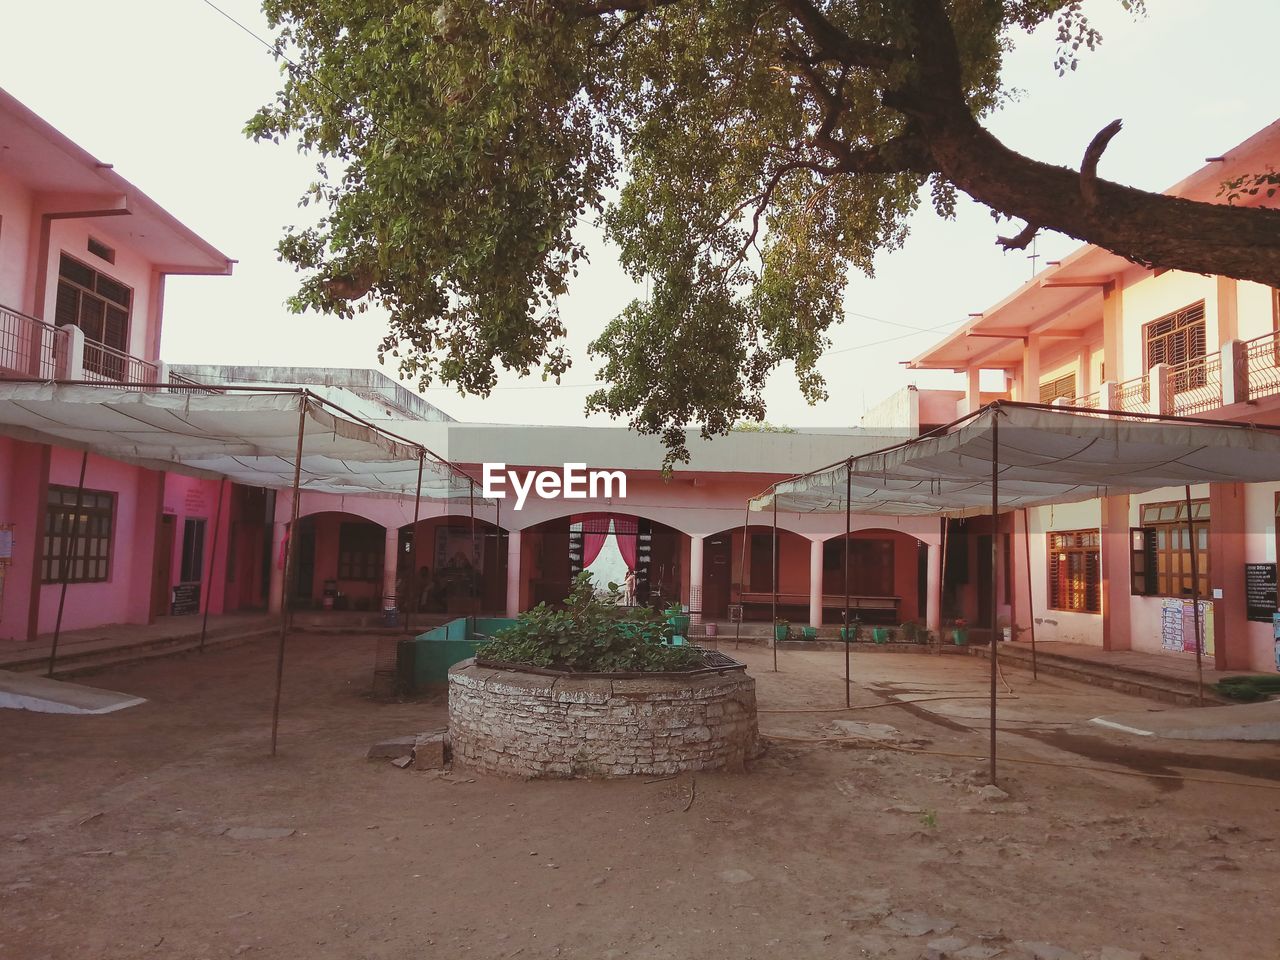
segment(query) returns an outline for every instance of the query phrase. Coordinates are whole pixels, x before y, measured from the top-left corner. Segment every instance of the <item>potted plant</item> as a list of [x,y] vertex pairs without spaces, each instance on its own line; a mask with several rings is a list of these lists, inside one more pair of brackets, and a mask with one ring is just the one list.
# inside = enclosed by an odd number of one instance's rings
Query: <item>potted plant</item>
[[776,641],[784,641],[788,639],[790,635],[790,622],[784,619],[780,618],[775,620],[774,635]]
[[818,632],[817,628],[811,627],[803,627],[801,633],[804,640],[809,641],[816,640]]
[[860,622],[857,618],[854,618],[850,625],[840,627],[840,637],[842,641],[852,641],[856,642],[859,638],[858,633]]
[[667,622],[672,628],[675,635],[681,637],[687,636],[690,622],[690,615],[684,612],[682,607],[677,603],[673,603],[663,612]]
[[873,630],[873,639],[876,644],[887,644],[891,638],[891,628],[887,627],[875,627]]
[[968,637],[966,621],[962,618],[956,618],[952,621],[951,628],[951,634],[952,640],[955,645],[967,645]]

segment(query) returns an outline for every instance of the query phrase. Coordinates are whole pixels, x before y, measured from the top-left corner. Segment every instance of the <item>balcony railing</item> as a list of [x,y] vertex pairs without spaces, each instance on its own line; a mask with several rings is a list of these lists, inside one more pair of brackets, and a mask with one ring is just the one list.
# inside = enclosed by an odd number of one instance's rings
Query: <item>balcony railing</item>
[[1274,331],[1260,337],[1247,341],[1243,344],[1248,398],[1253,399],[1280,394],[1280,331]]
[[70,332],[64,328],[59,328],[0,304],[0,375],[46,379],[64,378],[68,376],[68,363],[70,355]]
[[1145,412],[1150,399],[1150,381],[1147,375],[1142,376],[1119,384],[1115,387],[1116,409],[1127,412]]
[[168,375],[168,383],[172,386],[188,388],[198,387],[201,389],[185,389],[181,391],[186,394],[207,395],[214,395],[226,392],[219,388],[207,385],[177,373],[171,372]]
[[1169,392],[1172,397],[1173,413],[1177,415],[1191,415],[1222,407],[1223,394],[1221,352],[1196,358],[1169,368]]
[[1096,391],[1086,395],[1075,397],[1069,401],[1069,405],[1076,408],[1099,409],[1102,404],[1101,391]]
[[83,379],[109,383],[132,384],[156,384],[159,376],[159,366],[98,342],[85,339],[83,351]]

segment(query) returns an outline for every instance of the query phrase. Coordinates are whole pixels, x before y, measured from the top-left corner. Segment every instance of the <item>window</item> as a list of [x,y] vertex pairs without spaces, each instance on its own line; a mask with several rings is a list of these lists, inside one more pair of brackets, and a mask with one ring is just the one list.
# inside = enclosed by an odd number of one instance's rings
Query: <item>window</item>
[[[1146,366],[1148,370],[1160,363],[1175,366],[1206,356],[1205,306],[1203,300],[1182,310],[1149,323],[1144,328]],[[1200,366],[1181,372],[1176,375],[1172,386],[1175,394],[1205,385],[1205,372]]]
[[89,236],[87,244],[88,251],[95,256],[109,263],[115,264],[116,253],[114,249],[101,241]]
[[201,582],[203,575],[204,542],[206,523],[204,518],[189,517],[185,519],[182,545],[180,582],[187,583]]
[[[1141,507],[1141,526],[1131,530],[1131,592],[1136,595],[1158,596],[1183,598],[1192,596],[1191,555],[1186,503],[1178,502],[1147,504]],[[1210,594],[1209,557],[1209,532],[1210,508],[1207,499],[1191,503],[1192,521],[1194,529],[1197,571],[1199,576],[1199,596],[1207,598]]]
[[1098,530],[1079,530],[1075,531],[1053,531],[1048,534],[1049,607],[1056,610],[1095,613],[1100,613],[1100,535]]
[[385,537],[383,529],[377,525],[364,523],[341,523],[339,532],[338,578],[344,580],[367,581],[380,581],[382,572]]
[[64,554],[68,559],[65,572],[68,583],[100,582],[109,579],[115,498],[115,493],[87,490],[80,491],[80,510],[76,510],[77,488],[51,485],[48,489],[44,531],[41,575],[44,583],[61,582],[64,575]]
[[[55,326],[78,325],[87,340],[125,353],[128,338],[132,290],[63,253],[60,259],[59,279],[55,309]],[[86,371],[113,379],[122,379],[124,374],[124,359],[100,350],[86,350],[84,362]]]
[[1074,372],[1058,378],[1041,382],[1039,389],[1040,393],[1039,402],[1045,404],[1051,404],[1055,399],[1064,398],[1071,400],[1076,397],[1076,380]]
[[[852,596],[895,596],[895,545],[892,540],[851,537],[849,541],[849,589]],[[844,537],[837,537],[824,542],[824,573],[823,592],[829,594],[844,594],[843,566],[844,560]]]

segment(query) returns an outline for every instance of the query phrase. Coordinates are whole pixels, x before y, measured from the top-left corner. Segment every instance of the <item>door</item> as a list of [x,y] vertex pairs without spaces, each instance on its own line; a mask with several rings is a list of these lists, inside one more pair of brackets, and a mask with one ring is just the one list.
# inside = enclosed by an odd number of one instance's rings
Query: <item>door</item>
[[175,516],[168,514],[161,516],[156,535],[153,569],[151,597],[151,619],[168,615],[169,611],[172,557],[175,531]]
[[704,617],[712,619],[723,619],[727,617],[727,609],[730,599],[731,565],[731,545],[732,537],[730,533],[724,533],[707,538],[704,549],[703,608]]

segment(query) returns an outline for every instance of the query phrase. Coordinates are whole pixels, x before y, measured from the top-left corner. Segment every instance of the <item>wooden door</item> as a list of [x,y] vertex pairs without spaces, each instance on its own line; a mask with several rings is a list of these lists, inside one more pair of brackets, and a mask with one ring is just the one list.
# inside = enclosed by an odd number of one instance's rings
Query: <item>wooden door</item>
[[157,529],[153,565],[151,600],[151,619],[168,615],[170,608],[171,569],[175,530],[175,516],[168,514],[161,516]]

